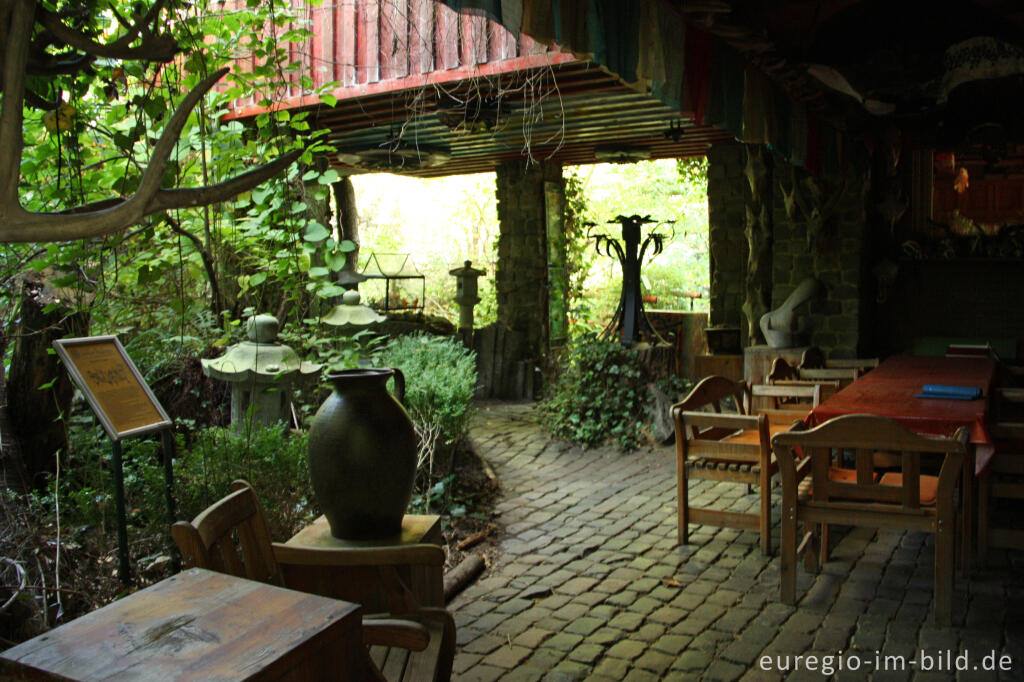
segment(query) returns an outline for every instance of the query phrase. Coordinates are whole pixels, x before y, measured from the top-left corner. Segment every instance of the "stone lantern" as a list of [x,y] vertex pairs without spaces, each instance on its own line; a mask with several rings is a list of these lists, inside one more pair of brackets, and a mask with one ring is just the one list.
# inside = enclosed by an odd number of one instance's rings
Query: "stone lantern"
[[360,303],[361,297],[358,291],[353,288],[344,292],[341,304],[336,306],[327,316],[323,318],[323,323],[337,327],[344,333],[351,333],[367,327],[372,324],[387,320],[386,316],[381,315],[368,306]]
[[486,270],[471,268],[471,261],[466,260],[463,267],[451,270],[450,274],[456,277],[456,294],[453,300],[458,304],[460,309],[459,326],[460,331],[468,330],[471,334],[474,324],[474,305],[480,301],[478,293],[478,278],[486,274]]
[[278,319],[269,315],[256,315],[247,322],[248,339],[231,347],[220,358],[200,360],[206,376],[231,383],[231,424],[239,429],[244,423],[251,409],[253,418],[264,425],[270,426],[290,418],[290,399],[293,386],[304,380],[318,378],[322,365],[302,361],[292,348],[276,342],[279,326]]

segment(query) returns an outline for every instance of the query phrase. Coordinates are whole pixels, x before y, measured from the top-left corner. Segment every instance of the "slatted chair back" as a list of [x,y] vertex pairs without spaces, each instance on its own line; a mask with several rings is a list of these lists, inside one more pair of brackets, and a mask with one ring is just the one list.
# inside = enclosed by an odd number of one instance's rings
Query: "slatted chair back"
[[704,378],[696,384],[689,394],[671,408],[673,412],[678,411],[694,411],[701,410],[717,412],[731,412],[739,414],[749,414],[750,400],[748,387],[744,381],[735,381],[722,376],[713,375]]
[[[773,437],[773,448],[779,467],[783,491],[781,570],[781,598],[786,603],[795,603],[795,570],[798,551],[812,544],[822,525],[833,523],[858,526],[899,528],[934,533],[936,537],[935,564],[935,615],[938,622],[948,625],[951,615],[955,523],[954,494],[967,450],[967,429],[959,429],[954,439],[920,435],[890,419],[871,415],[843,415],[811,429],[802,424]],[[856,473],[854,480],[834,476],[833,452],[855,451]],[[901,472],[877,476],[875,470],[875,453],[880,450],[899,453]],[[921,455],[939,456],[943,459],[938,477],[921,476]],[[804,540],[798,543],[797,526],[804,524]]]
[[[843,384],[839,378],[811,378],[804,375],[803,371],[791,365],[782,357],[778,357],[773,360],[771,368],[765,379],[765,384],[780,386],[811,386],[816,385],[821,387],[820,397],[814,402],[813,406],[837,392]],[[772,400],[772,408],[776,409],[780,407],[779,403],[794,403],[798,405],[807,400],[787,400],[781,396]],[[845,371],[841,374],[845,377],[852,375],[852,371]]]
[[770,406],[769,411],[764,410],[760,411],[774,417],[775,412],[784,412],[804,414],[821,402],[823,391],[823,384],[815,382],[807,383],[784,382],[777,384],[761,384],[750,387],[752,399],[765,398]]
[[819,347],[810,347],[803,352],[798,368],[799,378],[807,380],[839,380],[842,387],[847,386],[868,371],[878,366],[879,358],[826,359],[824,352]]
[[978,519],[978,555],[984,560],[990,547],[1020,550],[1024,549],[1024,529],[1020,529],[1018,511],[1020,500],[1024,500],[1024,389],[1003,387],[993,390],[992,401],[993,419],[988,428],[994,442],[994,452],[986,475],[979,478]]
[[190,523],[181,521],[172,525],[172,536],[181,551],[186,566],[204,568],[275,585],[282,586],[281,573],[273,552],[272,543],[262,507],[251,487],[237,481],[231,485],[232,492],[203,511]]

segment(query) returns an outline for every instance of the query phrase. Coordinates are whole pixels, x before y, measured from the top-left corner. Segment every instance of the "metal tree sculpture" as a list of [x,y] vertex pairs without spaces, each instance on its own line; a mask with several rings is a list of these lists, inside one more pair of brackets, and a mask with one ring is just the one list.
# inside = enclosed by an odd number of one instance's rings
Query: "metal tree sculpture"
[[595,234],[597,253],[618,259],[622,268],[623,278],[619,303],[612,320],[601,336],[606,339],[617,333],[624,347],[630,347],[638,342],[654,344],[665,343],[646,318],[641,292],[641,267],[648,248],[653,245],[652,258],[663,251],[665,236],[652,230],[641,242],[642,225],[658,222],[647,216],[626,216],[618,215],[610,224],[619,223],[622,229],[621,239],[605,234]]
[[[162,31],[168,23],[162,12],[164,0],[159,0],[145,13],[121,22],[126,32],[112,42],[100,43],[85,33],[67,27],[56,14],[33,0],[0,0],[0,142],[0,242],[59,241],[101,236],[126,229],[148,215],[165,210],[206,205],[225,200],[253,188],[286,168],[302,153],[299,149],[226,181],[204,187],[167,189],[160,187],[171,154],[190,113],[204,95],[228,70],[220,69],[202,80],[180,103],[157,142],[135,194],[127,198],[116,197],[54,213],[33,213],[21,207],[18,195],[22,149],[23,107],[25,103],[45,109],[45,100],[26,88],[26,76],[74,73],[86,69],[97,57],[160,62],[170,62],[180,50],[174,39]],[[53,45],[70,50],[58,58],[46,51]]]

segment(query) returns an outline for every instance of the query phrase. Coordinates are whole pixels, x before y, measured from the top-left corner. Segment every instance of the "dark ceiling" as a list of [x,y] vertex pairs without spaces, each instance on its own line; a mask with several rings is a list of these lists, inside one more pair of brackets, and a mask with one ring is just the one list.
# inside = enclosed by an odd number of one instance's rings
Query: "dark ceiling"
[[[1019,105],[1024,101],[1024,77],[1019,74],[965,84],[951,91],[947,102],[941,96],[949,49],[972,38],[987,37],[1024,49],[1024,3],[1019,0],[953,0],[946,2],[912,0],[737,0],[727,3],[681,1],[680,7],[717,6],[720,11],[698,13],[690,10],[689,16],[743,50],[749,59],[769,71],[835,119],[843,119],[846,129],[894,124],[929,145],[956,146],[979,125],[996,122],[1015,140],[1024,141]],[[828,85],[810,74],[824,66],[842,76],[859,98],[840,92],[834,81]]]
[[[894,125],[923,145],[953,149],[979,140],[1024,142],[1024,74],[964,83],[950,92],[947,100],[940,96],[948,49],[974,37],[989,36],[1018,49],[1024,47],[1024,0],[955,0],[948,2],[912,0],[668,0],[684,18],[729,43],[784,90],[848,132],[855,134]],[[384,170],[425,177],[492,170],[498,163],[530,157],[570,164],[688,156],[706,153],[709,144],[732,136],[713,127],[695,127],[686,115],[627,85],[617,76],[592,63],[565,54],[548,64],[440,88],[381,89],[342,95],[336,107],[316,107],[313,119],[331,130],[330,138],[341,152],[334,164],[345,172]]]

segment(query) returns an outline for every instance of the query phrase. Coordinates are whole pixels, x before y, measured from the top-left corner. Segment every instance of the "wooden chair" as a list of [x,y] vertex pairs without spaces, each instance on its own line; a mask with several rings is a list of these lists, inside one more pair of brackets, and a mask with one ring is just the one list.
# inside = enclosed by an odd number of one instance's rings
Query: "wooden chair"
[[879,358],[826,359],[824,353],[820,348],[812,346],[804,351],[797,369],[801,379],[818,380],[838,380],[841,388],[847,386],[865,373],[878,366]]
[[[365,674],[370,679],[443,681],[450,679],[455,649],[455,625],[452,616],[444,608],[420,606],[400,576],[400,568],[415,565],[443,565],[444,553],[440,547],[430,544],[350,549],[293,547],[271,542],[263,510],[252,488],[244,481],[235,481],[231,487],[232,492],[202,512],[191,522],[176,522],[172,528],[172,536],[182,553],[186,566],[205,568],[276,585],[359,603],[367,593],[361,578],[369,571],[376,577],[378,586],[388,595],[388,613],[363,615],[364,642],[368,648]],[[325,570],[333,579],[323,580]]]
[[[770,452],[769,422],[766,415],[753,416],[746,414],[750,396],[744,381],[735,381],[719,376],[709,376],[698,383],[686,398],[671,408],[676,431],[677,469],[678,543],[686,544],[689,538],[688,525],[692,523],[759,531],[762,553],[771,553],[771,480],[776,468]],[[726,510],[695,507],[690,503],[688,485],[690,479],[736,482],[758,487],[760,494],[759,513],[745,513]],[[723,406],[731,411],[723,413]]]
[[1024,499],[1024,388],[997,388],[992,397],[994,420],[989,426],[995,449],[986,474],[979,478],[978,521],[978,554],[983,561],[989,547],[1023,550],[1024,546],[1024,530],[1017,525],[1019,517],[1016,513],[1006,518],[992,510],[997,506],[1014,504],[1019,507]]
[[[955,521],[954,494],[966,454],[967,430],[961,428],[953,439],[920,435],[887,418],[868,415],[843,415],[810,430],[802,423],[772,439],[782,481],[781,601],[790,605],[796,602],[796,564],[798,554],[810,550],[822,528],[830,524],[899,528],[935,533],[935,619],[939,624],[950,624],[953,586]],[[876,477],[872,455],[878,450],[901,452],[902,471]],[[857,470],[853,479],[835,476],[832,458],[834,450],[855,450]],[[938,478],[920,475],[921,456],[927,453],[943,456]],[[814,553],[809,551],[810,566],[814,569]],[[798,536],[798,524],[803,524],[803,539]]]
[[[821,394],[820,399],[826,399],[838,391],[843,383],[837,378],[812,378],[804,374],[802,370],[792,366],[783,357],[777,357],[773,361],[770,371],[765,377],[765,383],[771,385],[817,385],[821,387]],[[847,378],[853,374],[850,370],[843,370],[841,375]]]

